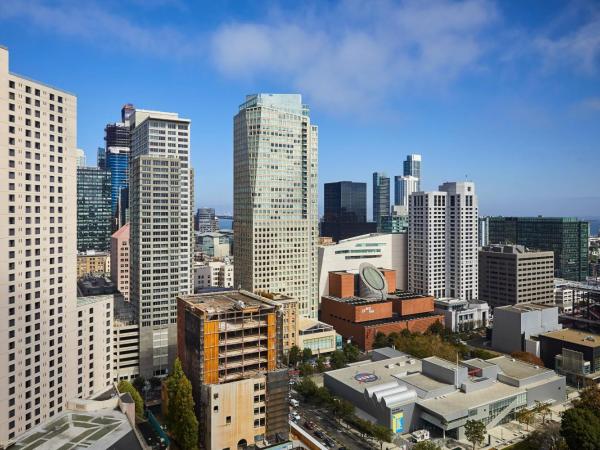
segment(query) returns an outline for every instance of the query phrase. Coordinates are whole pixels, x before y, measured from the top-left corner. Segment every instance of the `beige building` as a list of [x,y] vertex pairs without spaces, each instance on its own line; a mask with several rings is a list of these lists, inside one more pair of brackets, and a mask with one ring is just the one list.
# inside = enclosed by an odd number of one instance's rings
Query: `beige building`
[[263,94],[247,95],[234,120],[234,239],[235,285],[252,292],[264,291],[280,293],[297,299],[301,315],[317,318],[318,313],[318,259],[317,254],[318,232],[317,189],[318,157],[318,129],[311,121],[308,106],[303,104],[300,94]]
[[299,320],[296,344],[300,349],[310,348],[314,356],[315,355],[330,353],[336,350],[337,340],[337,333],[333,326],[317,320],[309,318],[301,317]]
[[77,297],[77,356],[78,360],[77,397],[82,398],[91,398],[111,388],[113,380],[113,309],[114,295],[97,295],[99,296]]
[[117,382],[123,380],[132,380],[139,375],[139,328],[137,320],[137,313],[135,307],[131,302],[125,301],[122,296],[116,296],[114,304],[113,339],[113,355],[114,381]]
[[98,252],[91,250],[84,253],[79,253],[77,256],[77,278],[80,278],[86,275],[100,275],[105,274],[107,275],[111,273],[111,258],[109,253],[105,252]]
[[529,303],[554,304],[554,255],[552,251],[535,251],[519,245],[491,245],[482,248],[479,252],[479,299],[486,302],[492,307]]
[[226,291],[178,297],[178,353],[185,372],[191,381],[205,449],[231,449],[277,443],[277,436],[286,440],[289,432],[288,415],[288,377],[286,369],[281,369],[282,341],[282,315],[276,302],[246,291]]
[[3,344],[0,351],[0,447],[5,446],[34,426],[60,413],[68,400],[77,394],[75,338],[76,330],[76,277],[77,273],[76,224],[77,209],[76,194],[77,97],[67,92],[10,72],[8,50],[0,46],[0,205],[0,318],[0,340]]
[[234,265],[228,260],[224,261],[196,262],[194,264],[194,292],[198,292],[203,289],[218,287],[228,288],[233,287],[233,283]]
[[127,302],[129,299],[129,279],[130,275],[129,252],[129,223],[127,223],[113,234],[111,238],[110,261],[110,270],[111,278],[116,287]]

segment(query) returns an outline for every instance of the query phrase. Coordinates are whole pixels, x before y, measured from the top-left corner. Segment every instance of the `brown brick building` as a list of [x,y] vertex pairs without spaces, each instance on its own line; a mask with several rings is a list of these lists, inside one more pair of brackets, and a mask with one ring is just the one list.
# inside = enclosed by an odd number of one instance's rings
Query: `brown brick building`
[[387,284],[387,293],[383,293],[379,298],[373,297],[363,297],[356,295],[360,290],[361,279],[358,273],[350,272],[330,272],[329,277],[329,289],[330,295],[321,298],[321,320],[331,325],[346,339],[352,339],[362,350],[371,350],[377,332],[387,334],[407,329],[412,332],[425,332],[429,326],[437,321],[444,323],[444,315],[434,313],[434,297],[396,291],[394,270],[379,269]]

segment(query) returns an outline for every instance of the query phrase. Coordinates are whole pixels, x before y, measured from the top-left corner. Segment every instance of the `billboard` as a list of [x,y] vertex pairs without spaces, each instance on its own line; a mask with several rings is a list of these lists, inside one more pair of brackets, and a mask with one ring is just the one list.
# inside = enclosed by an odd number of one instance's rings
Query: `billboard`
[[403,410],[392,415],[392,431],[395,433],[400,433],[404,432],[404,415]]

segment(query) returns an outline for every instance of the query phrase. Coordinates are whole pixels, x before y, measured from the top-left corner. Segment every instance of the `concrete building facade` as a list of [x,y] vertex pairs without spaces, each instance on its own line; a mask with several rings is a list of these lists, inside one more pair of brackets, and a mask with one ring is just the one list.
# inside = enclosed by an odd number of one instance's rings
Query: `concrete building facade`
[[459,332],[488,326],[490,319],[490,313],[488,303],[476,300],[469,301],[460,299],[448,298],[434,299],[435,312],[444,315],[444,324],[446,328],[454,332]]
[[318,173],[318,127],[311,123],[309,110],[299,94],[256,94],[247,96],[234,119],[234,284],[252,292],[262,291],[277,292],[297,299],[301,315],[316,318],[318,310],[318,260],[317,253],[318,231],[317,189]]
[[102,275],[111,273],[111,260],[109,252],[98,252],[91,250],[77,255],[77,277],[78,279],[87,275]]
[[482,248],[479,252],[479,299],[487,302],[493,308],[500,306],[528,303],[554,304],[554,257],[552,251],[532,251],[522,246],[510,245],[492,245]]
[[125,300],[122,295],[116,295],[114,303],[113,340],[113,357],[114,379],[115,383],[122,380],[134,380],[139,374],[139,334],[138,315],[135,306],[130,302]]
[[110,261],[110,270],[111,278],[113,282],[126,301],[129,301],[130,258],[129,245],[130,236],[129,231],[130,226],[128,222],[111,236]]
[[177,296],[191,293],[193,289],[192,268],[193,249],[192,220],[193,175],[189,160],[190,144],[190,121],[179,117],[176,113],[166,113],[136,109],[133,119],[132,142],[130,170],[130,260],[131,264],[130,285],[130,297],[138,309],[140,330],[140,374],[147,378],[167,374],[175,358],[176,344]]
[[0,46],[0,194],[2,207],[0,213],[0,315],[0,340],[4,343],[0,352],[0,446],[7,445],[31,428],[62,412],[68,400],[77,394],[76,382],[77,360],[75,352],[66,350],[75,347],[76,319],[76,271],[77,195],[76,190],[77,98],[72,94],[16,74],[9,70],[9,51]]
[[408,256],[409,264],[408,291],[440,297],[451,297],[469,300],[476,299],[478,294],[477,226],[478,204],[474,182],[447,182],[440,186],[437,192],[418,192],[410,196],[409,213]]
[[194,263],[194,292],[197,293],[203,289],[216,287],[229,288],[233,287],[233,283],[234,265],[229,261],[212,261],[208,262],[198,262]]

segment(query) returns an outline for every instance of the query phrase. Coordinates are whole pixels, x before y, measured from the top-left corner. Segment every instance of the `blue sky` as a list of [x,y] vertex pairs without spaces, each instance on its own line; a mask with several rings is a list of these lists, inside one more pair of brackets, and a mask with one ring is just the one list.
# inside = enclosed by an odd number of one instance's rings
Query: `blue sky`
[[96,147],[103,145],[103,126],[118,119],[121,105],[129,101],[140,108],[175,111],[192,120],[192,160],[196,173],[197,206],[213,206],[223,213],[232,211],[232,118],[247,92],[300,92],[311,107],[313,121],[320,126],[319,169],[320,192],[325,181],[351,180],[370,182],[372,171],[385,171],[391,176],[402,173],[402,161],[407,153],[423,154],[423,187],[432,190],[444,181],[470,179],[477,183],[481,213],[492,214],[600,216],[600,3],[588,1],[523,1],[461,0],[255,2],[251,1],[117,0],[78,1],[0,0],[0,43],[10,48],[11,70],[74,92],[78,97],[78,143],[93,164]]

